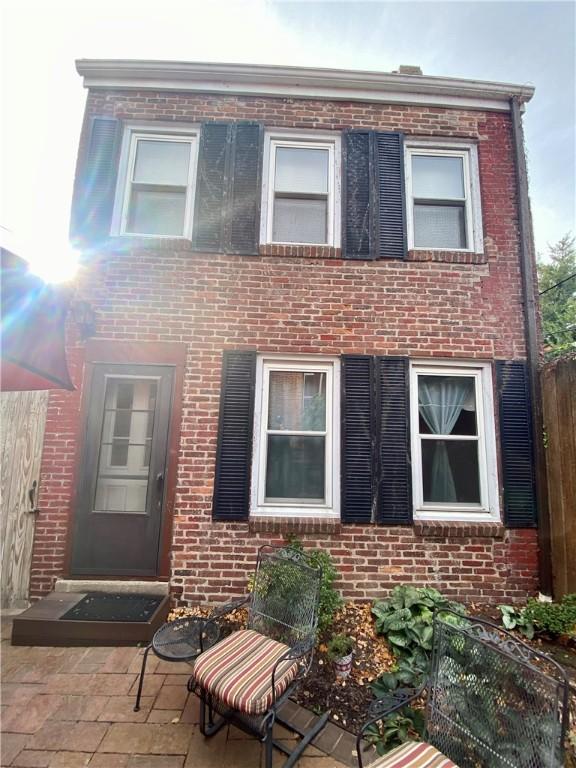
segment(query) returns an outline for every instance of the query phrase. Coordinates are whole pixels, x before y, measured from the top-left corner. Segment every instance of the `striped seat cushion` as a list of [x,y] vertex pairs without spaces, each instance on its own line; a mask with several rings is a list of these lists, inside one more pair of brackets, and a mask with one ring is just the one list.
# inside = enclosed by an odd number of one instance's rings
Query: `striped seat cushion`
[[458,766],[440,752],[434,747],[428,744],[419,742],[408,742],[396,748],[382,757],[378,760],[370,765],[370,768],[458,768]]
[[[275,663],[288,650],[288,646],[264,636],[252,630],[240,630],[233,633],[199,656],[193,666],[193,676],[197,684],[229,707],[249,714],[256,715],[265,713],[272,703],[272,673]],[[280,696],[297,674],[298,664],[293,660],[287,660],[278,666],[275,676],[275,689],[276,697]]]

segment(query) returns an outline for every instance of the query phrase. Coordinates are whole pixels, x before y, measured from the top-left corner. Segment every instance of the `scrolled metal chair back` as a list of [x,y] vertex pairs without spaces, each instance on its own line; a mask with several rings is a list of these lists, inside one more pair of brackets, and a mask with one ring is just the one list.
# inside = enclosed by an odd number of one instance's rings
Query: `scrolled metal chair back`
[[260,549],[252,587],[252,594],[249,611],[248,627],[290,646],[314,637],[317,629],[321,574],[321,570],[309,566],[303,553],[289,547],[283,548],[265,546]]
[[564,740],[567,727],[568,709],[568,681],[565,671],[555,662],[491,623],[476,619],[464,619],[448,610],[435,616],[430,685],[427,708],[427,740],[462,768],[558,768],[562,765]]

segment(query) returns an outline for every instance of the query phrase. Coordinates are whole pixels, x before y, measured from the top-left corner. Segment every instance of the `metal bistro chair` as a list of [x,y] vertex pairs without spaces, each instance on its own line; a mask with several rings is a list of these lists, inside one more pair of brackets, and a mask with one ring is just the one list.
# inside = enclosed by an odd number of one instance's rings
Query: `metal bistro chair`
[[188,688],[200,697],[200,730],[208,738],[228,722],[257,737],[265,744],[265,768],[271,768],[274,745],[288,756],[285,767],[294,766],[306,746],[325,725],[328,715],[321,716],[310,730],[300,733],[301,739],[293,751],[273,738],[274,722],[285,723],[278,711],[310,668],[316,636],[321,571],[308,566],[303,555],[290,549],[264,546],[259,551],[251,596],[225,607],[229,612],[244,604],[248,605],[247,629],[234,632],[200,655],[194,663]]
[[479,619],[464,618],[450,611],[443,611],[435,617],[431,670],[428,683],[417,691],[404,689],[373,703],[357,740],[358,765],[363,768],[362,751],[364,734],[368,728],[427,692],[426,729],[423,742],[408,742],[377,759],[369,768],[391,768],[416,765],[423,768],[559,768],[563,763],[563,751],[568,722],[568,677],[559,664],[493,624]]

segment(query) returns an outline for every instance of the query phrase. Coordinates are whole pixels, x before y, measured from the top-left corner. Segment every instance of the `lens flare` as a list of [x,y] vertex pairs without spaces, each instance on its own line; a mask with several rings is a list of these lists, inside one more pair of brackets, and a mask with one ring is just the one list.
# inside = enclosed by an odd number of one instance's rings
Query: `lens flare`
[[68,244],[60,247],[43,247],[33,251],[28,250],[26,254],[22,254],[29,264],[30,272],[39,277],[47,283],[61,283],[73,281],[76,276],[79,266],[80,253]]

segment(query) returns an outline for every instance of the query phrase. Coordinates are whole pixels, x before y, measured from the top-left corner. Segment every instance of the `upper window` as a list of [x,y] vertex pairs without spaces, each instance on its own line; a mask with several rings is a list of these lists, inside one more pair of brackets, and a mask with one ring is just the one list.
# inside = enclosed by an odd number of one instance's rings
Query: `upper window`
[[339,137],[312,141],[308,138],[267,136],[266,141],[263,194],[262,243],[271,243],[336,245],[339,223],[336,219],[339,203],[336,199],[337,189],[336,146],[339,142]]
[[472,145],[462,148],[439,148],[419,144],[408,146],[406,161],[406,177],[407,181],[409,248],[473,251],[482,252],[482,240],[476,147]]
[[121,210],[117,210],[118,225],[116,229],[117,233],[148,236],[175,237],[191,237],[197,146],[196,135],[164,134],[143,132],[128,129],[126,136],[118,183],[117,209],[121,201]]
[[489,366],[449,366],[424,364],[412,366],[412,430],[414,498],[417,517],[477,519],[497,516],[497,483],[496,478],[493,415],[491,392],[491,371]]
[[336,485],[338,474],[335,453],[337,449],[336,437],[335,394],[336,390],[335,373],[336,361],[307,361],[266,359],[259,361],[256,404],[253,506],[258,512],[279,515],[336,512]]

